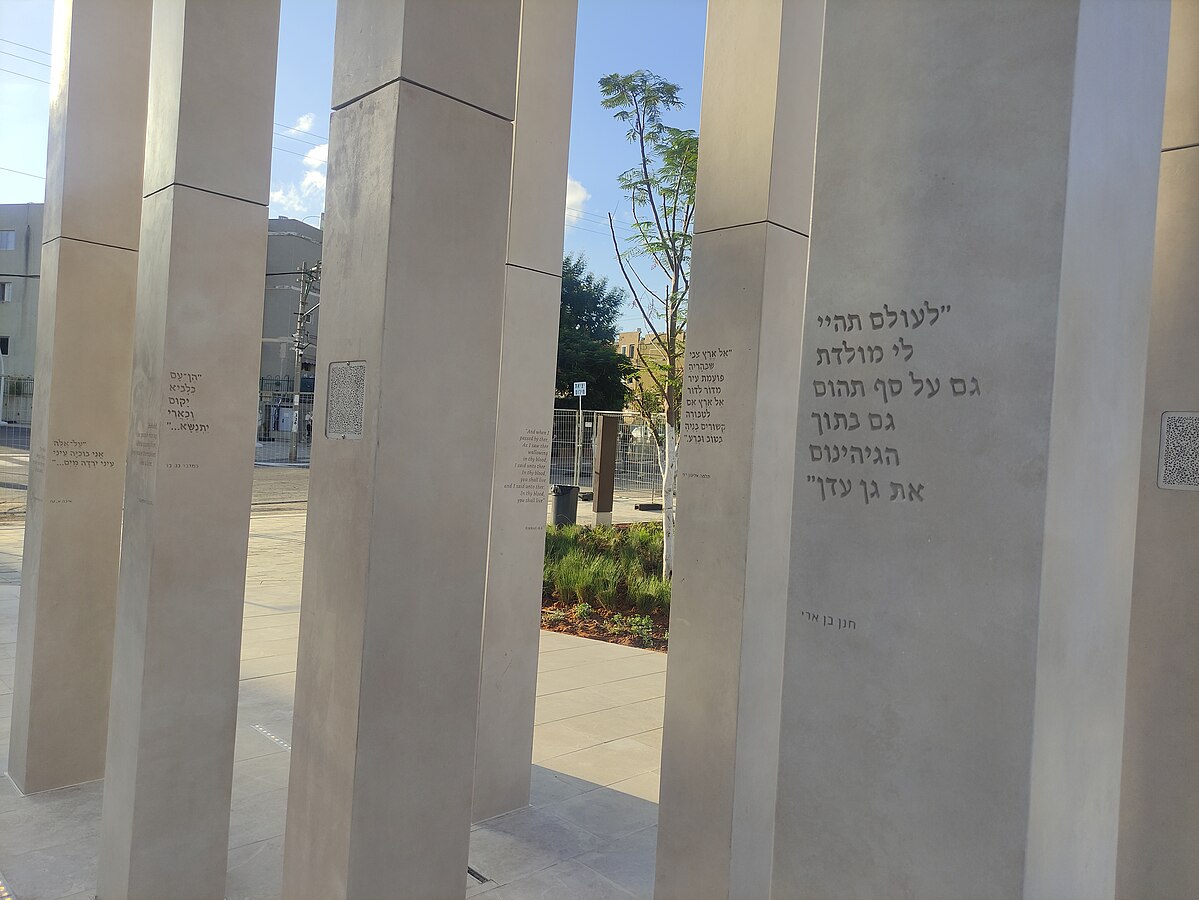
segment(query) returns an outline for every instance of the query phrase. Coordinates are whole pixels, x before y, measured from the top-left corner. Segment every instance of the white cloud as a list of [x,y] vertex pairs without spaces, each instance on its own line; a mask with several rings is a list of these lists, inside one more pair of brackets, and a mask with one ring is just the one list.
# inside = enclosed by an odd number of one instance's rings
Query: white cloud
[[310,168],[315,169],[326,164],[328,155],[328,143],[316,146],[309,150],[303,159],[303,164]]
[[576,222],[580,219],[586,202],[591,196],[582,184],[568,175],[567,180],[565,219],[567,223]]
[[294,184],[290,184],[286,186],[272,189],[269,196],[271,212],[281,213],[300,214],[307,210],[308,206],[306,201]]
[[306,132],[310,132],[315,122],[315,113],[306,113],[297,118],[293,131]]
[[311,197],[317,194],[322,195],[322,201],[326,185],[326,175],[318,171],[314,170],[306,173],[300,187],[301,193],[306,197]]

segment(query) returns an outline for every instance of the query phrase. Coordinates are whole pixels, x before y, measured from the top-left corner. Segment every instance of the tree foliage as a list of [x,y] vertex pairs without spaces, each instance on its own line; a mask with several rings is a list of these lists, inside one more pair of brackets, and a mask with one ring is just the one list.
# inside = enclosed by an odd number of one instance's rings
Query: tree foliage
[[662,116],[683,106],[678,86],[645,69],[628,75],[612,74],[600,78],[601,102],[626,129],[626,137],[636,150],[638,163],[618,177],[633,217],[634,233],[621,245],[612,216],[608,216],[613,246],[633,302],[648,329],[649,339],[637,349],[636,373],[629,384],[634,406],[646,417],[663,416],[665,424],[659,450],[663,476],[664,577],[670,577],[673,562],[674,504],[682,395],[687,299],[689,292],[698,137],[695,131],[668,126]]
[[[614,249],[634,303],[649,332],[649,352],[638,349],[638,376],[631,384],[634,403],[643,414],[663,414],[672,430],[678,431],[681,403],[686,304],[689,285],[698,138],[694,131],[671,127],[662,121],[663,114],[683,107],[678,86],[645,69],[626,75],[612,74],[599,79],[603,108],[614,110],[614,118],[627,126],[626,137],[637,151],[637,164],[619,176],[633,218],[634,233],[622,243],[617,239],[614,221],[609,217]],[[649,274],[643,274],[638,266],[648,267]]]
[[617,317],[625,300],[624,292],[588,270],[583,255],[567,255],[563,261],[563,269],[556,383],[556,406],[574,407],[573,383],[580,380],[588,382],[588,394],[583,399],[583,406],[590,409],[619,410],[624,408],[630,364],[628,360],[619,354],[615,346]]

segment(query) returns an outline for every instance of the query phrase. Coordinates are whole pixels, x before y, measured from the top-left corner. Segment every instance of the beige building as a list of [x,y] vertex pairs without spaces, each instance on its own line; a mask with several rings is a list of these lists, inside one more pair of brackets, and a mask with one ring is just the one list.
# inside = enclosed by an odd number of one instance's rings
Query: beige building
[[[293,336],[295,332],[300,290],[299,271],[320,261],[322,250],[322,230],[299,220],[287,218],[273,218],[268,221],[268,235],[266,277],[264,300],[260,376],[263,388],[274,389],[282,381],[287,383],[280,388],[291,390],[289,379],[294,377],[295,356]],[[303,390],[312,390],[306,380],[315,372],[319,309],[308,320],[309,345],[303,354]],[[317,282],[307,300],[308,309],[320,302],[320,286]]]
[[3,358],[3,375],[31,377],[34,373],[34,351],[36,342],[37,306],[41,252],[43,204],[0,204],[0,354]]
[[[29,377],[34,376],[38,291],[40,275],[43,204],[0,204],[0,353],[3,357],[3,375]],[[298,220],[279,217],[268,221],[268,253],[265,283],[260,377],[271,387],[276,379],[292,379],[294,371],[293,337],[300,291],[299,268],[315,264],[321,259],[322,229]],[[310,343],[304,354],[303,368],[307,377],[315,370],[318,311],[309,318],[307,327]],[[312,291],[307,304],[311,307],[319,302],[319,283]]]

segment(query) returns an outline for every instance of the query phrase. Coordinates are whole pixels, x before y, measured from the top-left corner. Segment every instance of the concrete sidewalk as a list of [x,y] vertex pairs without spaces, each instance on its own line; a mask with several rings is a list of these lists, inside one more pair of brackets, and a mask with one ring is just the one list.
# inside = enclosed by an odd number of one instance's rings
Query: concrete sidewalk
[[[663,654],[542,631],[533,758],[533,805],[473,828],[470,865],[487,879],[482,884],[464,873],[468,897],[622,900],[651,897],[666,659]],[[251,520],[231,822],[228,893],[229,900],[276,900],[280,890],[305,523],[303,513],[255,514]],[[98,782],[23,798],[7,778],[0,779],[0,875],[18,900],[80,900],[93,897],[102,784]],[[0,761],[7,758],[23,528],[0,525]]]

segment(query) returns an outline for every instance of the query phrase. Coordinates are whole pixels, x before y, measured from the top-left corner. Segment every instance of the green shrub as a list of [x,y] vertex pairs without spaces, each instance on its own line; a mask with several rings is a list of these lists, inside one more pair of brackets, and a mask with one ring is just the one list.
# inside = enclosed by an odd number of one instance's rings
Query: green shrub
[[594,613],[591,605],[585,602],[579,602],[574,605],[573,612],[576,618],[582,620],[592,619]]
[[629,603],[639,612],[645,615],[652,614],[656,609],[664,612],[668,611],[670,600],[670,583],[665,581],[656,575],[648,575],[639,574],[628,577],[628,595]]
[[583,529],[577,525],[547,527],[545,557],[547,563],[556,562],[577,546],[579,540],[579,536]]
[[590,561],[588,590],[590,595],[588,599],[592,599],[606,609],[610,609],[614,604],[622,578],[622,572],[616,561],[606,556],[596,556]]
[[543,579],[543,596],[555,596],[560,602],[633,610],[643,616],[669,610],[670,584],[660,578],[662,543],[661,526],[653,523],[640,523],[629,527],[600,526],[591,528],[575,525],[548,528],[546,534]]
[[585,593],[589,577],[589,562],[586,556],[576,549],[572,549],[555,562],[549,570],[547,580],[552,582],[554,593],[558,599],[564,602],[582,601],[586,599]]
[[609,632],[615,635],[630,635],[637,646],[648,647],[653,645],[653,621],[647,616],[625,616],[618,613],[612,615],[608,621]]

